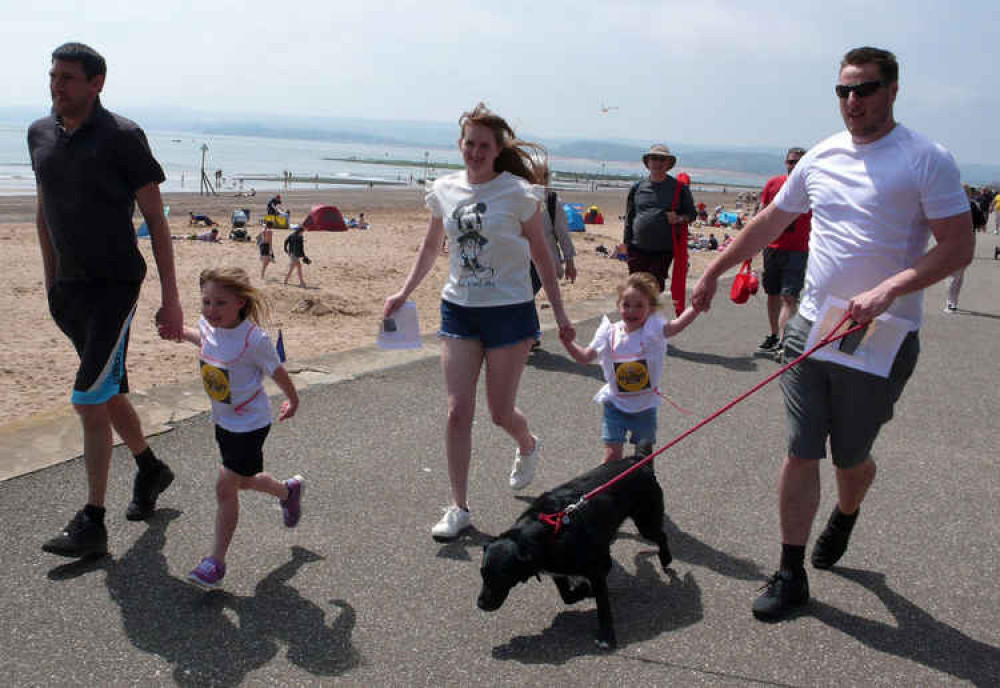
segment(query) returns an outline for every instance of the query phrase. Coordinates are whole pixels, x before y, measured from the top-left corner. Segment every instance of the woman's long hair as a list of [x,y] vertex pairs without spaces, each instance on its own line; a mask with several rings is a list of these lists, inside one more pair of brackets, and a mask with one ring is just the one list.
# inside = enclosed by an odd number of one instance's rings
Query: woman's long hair
[[491,111],[484,103],[480,102],[470,111],[463,112],[459,120],[463,139],[467,124],[476,124],[489,128],[494,134],[500,153],[494,163],[494,170],[499,173],[507,171],[532,183],[544,185],[547,167],[547,152],[543,146],[518,139],[514,131],[503,118]]

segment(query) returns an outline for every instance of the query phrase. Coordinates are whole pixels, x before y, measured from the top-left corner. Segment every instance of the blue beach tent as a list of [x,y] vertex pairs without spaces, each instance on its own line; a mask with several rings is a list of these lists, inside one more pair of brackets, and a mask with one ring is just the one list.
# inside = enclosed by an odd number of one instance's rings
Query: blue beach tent
[[[137,231],[137,238],[150,238],[149,229],[144,219],[142,224]],[[164,206],[164,216],[169,218],[169,206]]]
[[581,232],[585,231],[585,225],[583,215],[584,206],[579,203],[567,203],[563,205],[563,210],[566,216],[569,231],[574,232]]

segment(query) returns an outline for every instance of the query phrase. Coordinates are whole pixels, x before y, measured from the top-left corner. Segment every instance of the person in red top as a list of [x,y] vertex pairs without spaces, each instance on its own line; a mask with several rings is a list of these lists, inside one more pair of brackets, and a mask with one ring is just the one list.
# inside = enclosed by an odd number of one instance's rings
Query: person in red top
[[[770,331],[758,348],[762,353],[780,353],[782,347],[780,334],[784,331],[785,323],[797,312],[799,295],[804,284],[811,219],[811,211],[800,215],[772,242],[763,250],[763,287],[767,297],[767,309]],[[806,152],[803,148],[793,147],[786,152],[785,163],[788,173],[771,178],[763,188],[760,201],[762,210],[774,199],[799,160]]]

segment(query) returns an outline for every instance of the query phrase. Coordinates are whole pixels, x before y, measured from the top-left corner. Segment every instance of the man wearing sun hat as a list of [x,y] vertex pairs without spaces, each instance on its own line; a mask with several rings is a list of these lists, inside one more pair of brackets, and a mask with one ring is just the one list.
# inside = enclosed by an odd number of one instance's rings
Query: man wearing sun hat
[[665,287],[667,277],[674,253],[674,232],[687,223],[694,221],[697,213],[690,188],[666,173],[676,165],[676,158],[664,144],[654,144],[641,158],[650,173],[649,177],[633,185],[628,195],[624,235],[624,241],[628,250],[628,263],[629,273],[648,272],[656,277],[662,291]]

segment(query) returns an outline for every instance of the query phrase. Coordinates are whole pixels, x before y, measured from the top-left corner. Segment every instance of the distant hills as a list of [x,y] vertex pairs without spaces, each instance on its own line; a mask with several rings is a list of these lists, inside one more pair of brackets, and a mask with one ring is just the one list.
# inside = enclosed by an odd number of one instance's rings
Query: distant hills
[[[188,132],[210,135],[226,135],[325,141],[374,145],[393,145],[438,148],[450,148],[456,144],[457,122],[431,122],[322,117],[274,116],[251,113],[214,113],[178,108],[122,107],[118,112],[141,123],[146,130]],[[767,148],[723,149],[718,147],[670,142],[672,150],[682,161],[684,167],[768,175],[782,172],[781,159],[784,150]],[[616,162],[638,161],[652,142],[632,140],[617,141],[537,137],[525,132],[525,139],[541,142],[553,156]],[[968,163],[960,164],[963,180],[971,184],[1000,184],[1000,165]],[[0,123],[26,126],[34,119],[47,113],[45,107],[0,106]]]

